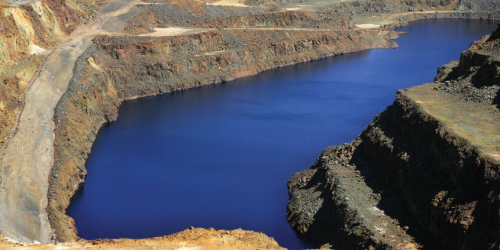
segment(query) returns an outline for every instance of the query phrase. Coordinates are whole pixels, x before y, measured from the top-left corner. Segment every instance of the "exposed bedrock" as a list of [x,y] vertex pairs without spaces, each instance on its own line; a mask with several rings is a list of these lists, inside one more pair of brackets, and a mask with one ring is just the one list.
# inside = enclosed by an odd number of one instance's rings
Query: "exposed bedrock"
[[[367,17],[394,13],[401,13],[400,17],[385,27],[388,29],[403,26],[416,19],[441,18],[500,18],[500,10],[496,7],[500,1],[479,0],[469,1],[434,0],[422,1],[411,0],[407,1],[387,1],[383,0],[361,1],[322,1],[318,0],[300,1],[272,1],[260,0],[251,7],[209,5],[193,2],[185,2],[151,5],[139,5],[145,10],[134,19],[126,29],[133,33],[144,33],[151,32],[153,28],[167,27],[177,25],[201,28],[288,28],[292,27],[303,28],[327,28],[344,29],[353,25],[352,16],[363,19]],[[296,6],[310,6],[303,9]],[[286,11],[287,7],[295,11]]]
[[74,70],[75,74],[67,90],[56,109],[56,136],[55,145],[56,149],[55,162],[50,179],[49,202],[49,218],[59,240],[65,241],[74,239],[77,235],[69,217],[64,214],[73,193],[83,181],[86,174],[84,163],[101,124],[116,119],[118,107],[123,100],[222,82],[245,76],[252,75],[265,70],[350,52],[377,47],[394,47],[393,33],[379,30],[363,30],[314,32],[287,30],[220,30],[184,36],[168,37],[119,37],[99,36],[94,39],[94,43],[78,60]]
[[[52,148],[52,143],[39,136],[51,121],[51,104],[57,104],[51,101],[52,93],[45,88],[40,88],[35,78],[50,74],[57,63],[48,58],[58,44],[62,43],[70,33],[93,17],[104,1],[77,1],[44,0],[46,1],[0,1],[0,233],[5,236],[28,242],[51,242],[51,231],[46,212],[48,182],[47,175],[50,171],[52,154],[46,148]],[[45,105],[46,109],[31,109],[37,105]],[[24,119],[32,114],[35,119]],[[52,82],[52,86],[56,86],[57,79]],[[45,123],[37,124],[42,119]],[[44,62],[47,67],[42,69]],[[30,126],[36,128],[31,131]],[[25,133],[29,129],[29,135]]]
[[23,106],[25,92],[31,81],[39,72],[39,67],[55,45],[64,41],[65,37],[80,25],[87,22],[95,16],[98,8],[106,1],[100,0],[91,2],[87,1],[33,0],[0,0],[0,129],[0,149],[4,146],[6,138],[13,127]]
[[373,248],[378,249],[498,249],[500,244],[500,112],[498,108],[499,29],[490,36],[473,43],[467,51],[463,52],[460,60],[441,67],[435,82],[399,91],[395,102],[376,117],[354,141],[348,144],[326,148],[311,169],[294,175],[288,183],[290,198],[287,217],[292,226],[301,236],[317,245],[332,246],[336,248],[361,249]]
[[352,25],[352,20],[350,20],[351,12],[339,13],[333,10],[335,6],[331,6],[325,10],[307,11],[278,11],[269,7],[246,7],[207,5],[199,3],[191,3],[187,4],[139,5],[143,9],[142,13],[135,17],[125,29],[132,33],[146,33],[152,31],[153,28],[161,28],[173,26],[185,26],[197,28],[238,28],[242,29],[249,28],[314,28],[345,29]]
[[304,28],[318,28],[345,29],[349,28],[350,16],[346,14],[338,14],[319,12],[296,11],[292,12],[289,11],[285,12],[274,12],[249,15],[250,16],[240,16],[221,19],[215,19],[198,22],[192,22],[184,24],[188,26],[210,28],[217,27],[234,28],[238,27],[239,28],[258,27],[263,28],[287,28],[291,27]]
[[[338,1],[326,6],[335,8],[337,12],[356,12],[357,14],[361,13],[398,12],[428,10],[435,10],[452,9],[464,11],[465,10],[472,10],[475,12],[487,12],[494,11],[499,3],[498,0],[390,0],[370,0],[368,1]],[[262,5],[286,7],[291,5],[310,4],[324,4],[325,1],[321,0],[245,0],[244,2],[249,5],[258,6]]]
[[[389,38],[394,38],[395,33],[381,30],[353,30],[353,14],[390,13],[409,14],[409,9],[424,8],[432,12],[417,14],[406,19],[444,17],[433,13],[437,10],[460,10],[442,15],[488,18],[495,15],[497,1],[470,0],[464,1],[432,0],[336,2],[324,5],[314,3],[296,11],[286,11],[287,5],[299,1],[262,1],[266,5],[249,7],[215,5],[193,0],[137,1],[113,0],[98,13],[99,7],[109,1],[102,0],[0,0],[0,161],[1,173],[0,204],[6,208],[0,209],[0,233],[16,239],[28,242],[38,241],[49,242],[56,236],[57,240],[68,241],[77,238],[72,220],[64,214],[73,193],[83,181],[86,173],[84,164],[96,134],[102,123],[116,119],[118,106],[123,100],[221,82],[257,73],[269,69],[375,47],[395,47]],[[196,27],[186,32],[201,32],[202,28],[213,29],[204,33],[171,37],[142,37],[134,35],[177,25]],[[111,34],[95,38],[89,48],[76,60],[90,42],[90,38],[84,38],[85,46],[74,46],[84,34],[93,37],[98,34]],[[44,116],[26,112],[26,107],[47,111]],[[33,138],[44,138],[48,150],[44,151]],[[33,101],[29,94],[34,92],[36,97],[50,97],[51,101]],[[31,86],[43,86],[56,95],[44,94]],[[92,24],[83,28],[93,34],[73,32],[92,20]],[[63,77],[65,81],[52,80],[52,71]],[[35,120],[21,119],[21,114],[32,114]],[[43,170],[43,175],[33,174],[37,165]],[[442,85],[448,92],[457,89]],[[64,94],[54,113],[55,103]],[[72,77],[67,93],[65,84]],[[58,82],[65,88],[58,88],[53,82]],[[479,88],[484,99],[488,94]],[[18,164],[24,159],[29,159],[28,163]],[[40,227],[36,221],[42,221],[44,226]],[[52,60],[60,55],[63,60]],[[37,185],[43,188],[32,191]],[[73,73],[64,69],[72,67]],[[267,5],[273,2],[279,5]],[[128,35],[122,33],[122,27]]]

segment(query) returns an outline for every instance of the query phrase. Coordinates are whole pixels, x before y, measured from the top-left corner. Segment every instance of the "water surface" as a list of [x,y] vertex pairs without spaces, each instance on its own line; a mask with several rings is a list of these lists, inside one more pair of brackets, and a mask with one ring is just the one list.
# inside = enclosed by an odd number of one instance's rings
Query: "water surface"
[[117,121],[106,125],[101,129],[86,165],[88,172],[85,187],[72,201],[68,214],[75,219],[80,237],[87,239],[106,238],[138,238],[159,236],[181,231],[191,226],[229,230],[239,228],[262,232],[276,239],[281,246],[293,249],[311,247],[299,240],[286,221],[286,208],[288,197],[286,183],[293,174],[310,167],[324,148],[353,140],[374,117],[394,101],[396,90],[432,81],[438,66],[459,58],[460,52],[468,47],[471,42],[492,31],[497,25],[492,22],[473,20],[435,20],[415,23],[403,29],[406,33],[396,40],[400,47],[393,50],[384,49],[364,51],[271,71],[219,85],[208,86],[125,102],[120,109],[120,115]]

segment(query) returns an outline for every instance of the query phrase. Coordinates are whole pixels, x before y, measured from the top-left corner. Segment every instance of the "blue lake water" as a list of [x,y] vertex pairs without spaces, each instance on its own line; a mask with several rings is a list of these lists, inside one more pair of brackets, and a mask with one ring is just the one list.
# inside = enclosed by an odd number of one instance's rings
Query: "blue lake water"
[[191,226],[229,230],[238,228],[262,232],[276,239],[281,246],[293,249],[312,247],[298,239],[286,220],[287,182],[292,175],[311,166],[324,148],[353,140],[374,117],[394,101],[396,90],[433,81],[437,67],[449,61],[458,59],[461,51],[467,49],[470,43],[495,29],[497,23],[477,20],[434,20],[415,23],[401,30],[407,32],[395,41],[401,46],[394,50],[382,49],[365,51],[270,71],[218,85],[208,86],[125,102],[120,109],[118,121],[102,126],[87,163],[88,174],[84,188],[73,199],[67,213],[75,219],[79,236],[86,239],[107,238],[141,238],[165,235],[181,231]]

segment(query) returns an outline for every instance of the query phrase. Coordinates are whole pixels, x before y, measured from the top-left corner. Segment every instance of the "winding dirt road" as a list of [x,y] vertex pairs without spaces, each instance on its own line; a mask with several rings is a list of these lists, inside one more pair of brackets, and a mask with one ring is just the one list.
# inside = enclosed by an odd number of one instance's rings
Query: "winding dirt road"
[[95,35],[110,33],[102,28],[112,18],[130,11],[140,0],[112,0],[100,12],[92,25],[81,27],[71,34],[66,42],[58,46],[48,57],[38,77],[32,81],[25,95],[25,104],[20,116],[16,129],[15,135],[9,140],[0,160],[1,171],[0,202],[0,233],[17,240],[28,242],[51,242],[52,233],[46,211],[47,203],[48,179],[54,160],[54,133],[55,125],[53,120],[55,107],[66,90],[73,74],[73,67],[77,59],[91,44],[91,40]]
[[[25,102],[14,131],[0,155],[0,234],[18,241],[39,243],[49,243],[53,237],[53,232],[49,222],[46,210],[48,203],[49,176],[54,162],[54,144],[55,134],[54,111],[56,106],[68,87],[70,81],[73,76],[73,68],[77,59],[92,43],[92,39],[97,35],[127,35],[122,32],[127,20],[140,12],[137,4],[146,4],[138,0],[110,0],[108,4],[102,7],[93,23],[79,28],[69,35],[67,41],[61,44],[49,54],[37,77],[32,80],[25,95]],[[180,28],[157,29],[155,33],[145,34],[149,36],[167,36],[203,32],[203,29]],[[212,3],[218,5],[239,5],[234,1],[225,1]]]
[[[127,20],[140,12],[137,4],[145,4],[138,0],[111,0],[108,4],[102,7],[94,21],[91,25],[81,27],[70,35],[65,43],[60,44],[47,58],[39,74],[31,83],[25,95],[25,103],[18,120],[14,133],[7,142],[6,146],[0,154],[0,234],[19,241],[47,243],[51,241],[53,234],[48,218],[46,210],[48,202],[49,175],[54,162],[54,142],[55,136],[54,109],[65,92],[73,75],[73,68],[77,59],[92,43],[92,38],[98,35],[126,35],[122,33]],[[156,29],[155,33],[145,34],[149,36],[165,36],[203,32],[203,29],[177,28],[170,28]],[[242,6],[237,0],[220,0],[211,4]],[[289,30],[303,30],[295,27]],[[323,31],[318,28],[313,31]]]

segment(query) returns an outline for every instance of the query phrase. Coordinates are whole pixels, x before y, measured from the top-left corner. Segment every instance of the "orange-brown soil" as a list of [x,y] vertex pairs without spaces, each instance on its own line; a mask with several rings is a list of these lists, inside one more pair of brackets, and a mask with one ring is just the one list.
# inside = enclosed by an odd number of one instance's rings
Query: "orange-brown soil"
[[52,244],[38,244],[28,245],[21,243],[14,243],[5,238],[0,238],[0,249],[43,250],[84,249],[92,250],[96,249],[109,250],[119,249],[124,250],[132,250],[139,249],[147,250],[161,249],[194,250],[202,249],[211,250],[233,249],[242,250],[253,250],[257,249],[268,250],[283,250],[284,248],[280,247],[274,239],[270,238],[263,234],[239,229],[230,231],[198,228],[192,228],[168,236],[143,239],[106,239],[90,241],[81,240],[72,242]]
[[[103,0],[3,0],[0,4],[0,171],[0,234],[26,242],[71,241],[66,244],[26,246],[16,245],[4,240],[0,242],[0,248],[26,247],[47,249],[128,247],[133,248],[179,248],[220,246],[224,248],[245,247],[250,238],[249,248],[274,249],[276,243],[260,233],[240,231],[188,230],[172,236],[147,240],[127,240],[79,241],[72,220],[64,214],[71,197],[86,177],[85,161],[96,134],[102,123],[116,119],[118,106],[123,100],[221,82],[258,73],[265,70],[369,48],[384,48],[397,46],[389,39],[395,38],[395,32],[368,24],[374,23],[371,14],[379,14],[378,21],[387,13],[407,13],[409,7],[443,11],[441,15],[461,16],[470,12],[479,17],[492,17],[496,15],[484,0],[473,0],[476,4],[470,6],[453,0],[399,1],[387,8],[384,0],[367,1],[285,0],[207,1],[197,0],[110,0],[108,4]],[[405,21],[436,17],[436,13],[421,13],[421,15],[405,15]],[[391,19],[390,25],[399,26],[405,24]],[[168,243],[163,239],[171,239],[177,243]]]

